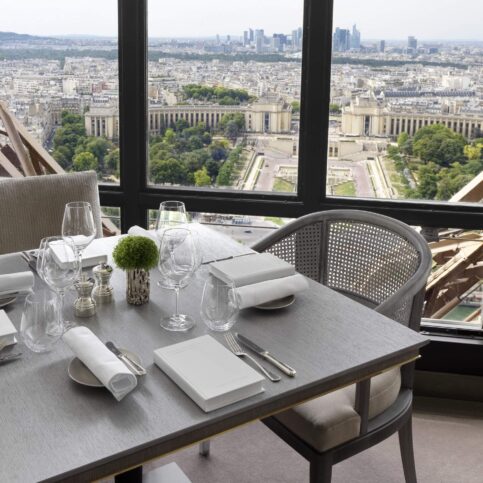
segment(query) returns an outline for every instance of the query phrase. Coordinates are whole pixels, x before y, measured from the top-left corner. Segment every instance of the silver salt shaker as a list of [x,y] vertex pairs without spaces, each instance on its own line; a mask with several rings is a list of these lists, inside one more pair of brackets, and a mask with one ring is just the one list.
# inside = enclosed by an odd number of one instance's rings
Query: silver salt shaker
[[113,288],[110,284],[110,280],[112,275],[113,267],[105,263],[101,263],[101,264],[93,268],[93,274],[95,278],[96,282],[93,292],[93,297],[95,301],[99,304],[104,304],[112,302],[113,298]]
[[74,303],[74,314],[78,317],[90,317],[96,313],[96,303],[91,294],[93,290],[94,286],[94,282],[92,278],[87,278],[83,277],[78,281],[74,285],[78,293],[78,297]]

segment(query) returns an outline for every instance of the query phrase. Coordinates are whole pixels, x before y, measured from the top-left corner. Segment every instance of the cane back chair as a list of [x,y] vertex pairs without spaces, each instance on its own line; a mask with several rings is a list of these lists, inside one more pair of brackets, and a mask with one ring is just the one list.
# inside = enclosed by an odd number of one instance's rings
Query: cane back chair
[[[361,303],[414,330],[419,330],[426,281],[431,268],[431,253],[423,237],[406,224],[382,215],[356,210],[333,210],[306,215],[271,233],[251,247],[260,252],[270,252],[294,265],[297,271]],[[398,431],[404,473],[407,482],[416,482],[411,423],[414,362],[400,368],[395,368],[355,385],[335,391],[266,419],[262,421],[310,462],[310,483],[330,482],[333,465],[378,443]]]

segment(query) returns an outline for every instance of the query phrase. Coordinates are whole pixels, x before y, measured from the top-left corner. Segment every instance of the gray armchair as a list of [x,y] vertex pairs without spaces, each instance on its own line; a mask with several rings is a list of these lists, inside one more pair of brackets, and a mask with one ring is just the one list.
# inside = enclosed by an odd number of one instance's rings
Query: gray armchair
[[92,207],[94,220],[97,230],[97,237],[102,237],[102,225],[96,172],[87,172],[35,176],[23,178],[0,178],[0,218],[2,225],[0,232],[0,254],[5,253],[36,248],[43,237],[61,234],[61,229],[65,204],[72,201],[88,201]]
[[[270,252],[294,265],[297,271],[415,330],[419,329],[426,281],[431,268],[431,254],[426,242],[417,232],[403,223],[385,216],[356,210],[335,210],[306,215],[283,227],[256,243],[252,248],[261,252]],[[330,482],[333,465],[379,442],[398,431],[404,472],[407,482],[416,482],[411,425],[414,362],[391,370],[349,387],[341,389],[278,414],[262,421],[310,462],[310,483]]]

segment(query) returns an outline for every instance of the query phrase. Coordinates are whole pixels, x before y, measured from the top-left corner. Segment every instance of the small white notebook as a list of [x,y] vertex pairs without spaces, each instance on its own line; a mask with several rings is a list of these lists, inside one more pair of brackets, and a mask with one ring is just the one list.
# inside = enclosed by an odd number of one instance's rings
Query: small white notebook
[[242,256],[210,264],[210,272],[216,277],[226,282],[233,281],[236,287],[240,287],[268,280],[276,279],[290,276],[295,274],[295,268],[290,264],[269,253],[261,253]]
[[189,396],[206,412],[214,410],[263,392],[263,385],[264,377],[236,356],[224,346],[208,334],[200,337],[158,349],[154,351],[154,362]]
[[14,326],[10,319],[4,310],[0,310],[0,346],[7,345],[15,344],[17,341],[15,337],[17,331]]

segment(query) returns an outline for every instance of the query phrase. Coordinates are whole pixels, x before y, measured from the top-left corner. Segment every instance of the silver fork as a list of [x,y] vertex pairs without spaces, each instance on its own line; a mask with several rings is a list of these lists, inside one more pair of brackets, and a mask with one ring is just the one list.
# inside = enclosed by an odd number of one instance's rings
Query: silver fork
[[260,364],[258,361],[248,354],[244,352],[238,343],[235,339],[232,333],[228,332],[224,337],[231,351],[236,355],[240,357],[246,357],[252,361],[262,372],[265,376],[273,382],[277,382],[281,380],[281,377],[273,373]]

